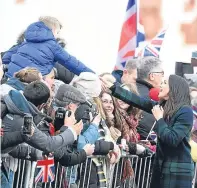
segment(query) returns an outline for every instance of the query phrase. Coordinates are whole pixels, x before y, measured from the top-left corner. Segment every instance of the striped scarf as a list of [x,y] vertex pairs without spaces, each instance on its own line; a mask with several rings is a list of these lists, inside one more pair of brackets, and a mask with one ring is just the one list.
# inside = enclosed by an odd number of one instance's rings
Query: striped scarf
[[[106,160],[105,160],[102,158],[93,158],[93,162],[94,162],[97,168],[97,170],[99,181],[99,187],[103,188],[107,188],[107,170],[106,166],[107,168]],[[99,126],[99,130],[98,130],[100,135],[99,140],[103,140],[111,142],[115,142],[114,141],[111,136],[110,131],[106,124],[104,120],[102,120]]]
[[[104,159],[102,158],[94,158],[92,159],[95,164],[97,168],[98,179],[99,183],[99,187],[106,188],[107,188],[107,179],[106,174],[107,176],[106,169],[106,164]],[[103,126],[103,123],[100,123],[99,127],[99,131],[98,129],[100,135],[99,140],[105,140],[105,139],[108,134],[108,132],[107,127]]]

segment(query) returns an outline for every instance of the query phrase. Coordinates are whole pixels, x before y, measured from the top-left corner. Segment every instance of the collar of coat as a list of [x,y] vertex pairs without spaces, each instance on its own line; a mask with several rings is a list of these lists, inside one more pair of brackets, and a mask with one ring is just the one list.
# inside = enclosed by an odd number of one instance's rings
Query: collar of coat
[[146,86],[149,90],[153,88],[154,88],[153,85],[144,80],[138,79],[135,81],[139,84]]

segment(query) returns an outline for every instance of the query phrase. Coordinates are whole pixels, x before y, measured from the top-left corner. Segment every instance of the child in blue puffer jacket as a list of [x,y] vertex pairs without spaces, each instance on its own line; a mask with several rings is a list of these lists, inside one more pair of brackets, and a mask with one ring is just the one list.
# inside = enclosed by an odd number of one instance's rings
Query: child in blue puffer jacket
[[5,75],[9,78],[13,76],[15,72],[17,72],[21,69],[27,67],[34,67],[38,69],[43,75],[49,74],[57,61],[69,70],[78,76],[82,72],[94,72],[87,67],[81,62],[64,50],[56,41],[56,39],[62,27],[61,23],[57,19],[52,17],[47,16],[39,19],[41,21],[30,24],[24,33],[25,41],[20,44],[13,47],[8,51],[4,54],[2,60],[3,64],[8,64],[8,71]]

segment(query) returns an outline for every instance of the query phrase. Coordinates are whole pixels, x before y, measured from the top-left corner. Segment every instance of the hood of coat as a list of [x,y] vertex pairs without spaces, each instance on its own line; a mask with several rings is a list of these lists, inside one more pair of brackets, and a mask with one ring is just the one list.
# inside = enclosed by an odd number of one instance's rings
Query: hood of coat
[[12,77],[14,78],[10,78],[6,83],[8,85],[19,91],[24,91],[25,85],[25,84],[21,82],[21,81],[16,78]]
[[26,41],[31,42],[37,43],[46,41],[51,40],[55,40],[54,36],[51,29],[50,29],[42,22],[35,22],[28,26],[27,30],[25,32],[25,37]]
[[39,111],[32,103],[28,102],[21,92],[20,92],[16,90],[11,90],[8,94],[3,97],[3,99],[9,112],[15,114],[19,115],[30,114],[33,116],[34,116],[40,113]]

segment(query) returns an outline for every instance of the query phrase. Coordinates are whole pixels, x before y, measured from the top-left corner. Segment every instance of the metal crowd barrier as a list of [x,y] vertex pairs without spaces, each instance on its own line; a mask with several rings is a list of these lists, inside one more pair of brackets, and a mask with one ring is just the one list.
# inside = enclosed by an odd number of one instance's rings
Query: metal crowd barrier
[[[130,155],[122,156],[119,162],[113,165],[110,164],[108,158],[104,156],[94,156],[90,157],[82,164],[74,166],[68,167],[63,167],[59,162],[55,163],[54,180],[53,182],[44,183],[40,182],[36,182],[36,173],[38,169],[36,168],[37,162],[33,162],[19,159],[18,164],[17,170],[13,176],[13,188],[88,188],[92,186],[92,183],[96,183],[96,187],[109,188],[149,188],[150,179],[152,174],[151,170],[153,160],[153,156],[148,157],[144,158],[139,158],[138,156]],[[124,178],[125,175],[128,175],[128,167],[131,171],[131,176]],[[75,184],[72,183],[75,182]]]

